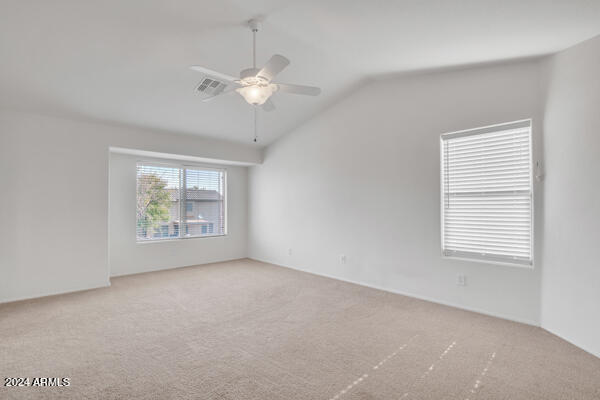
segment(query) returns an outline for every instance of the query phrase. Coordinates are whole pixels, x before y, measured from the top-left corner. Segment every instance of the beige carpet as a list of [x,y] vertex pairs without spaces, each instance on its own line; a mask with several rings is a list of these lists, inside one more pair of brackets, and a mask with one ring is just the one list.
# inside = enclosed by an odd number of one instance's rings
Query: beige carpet
[[540,329],[249,260],[237,261],[116,278],[108,288],[0,305],[0,377],[69,377],[70,387],[0,387],[0,399],[257,399],[344,399],[600,399],[600,360]]

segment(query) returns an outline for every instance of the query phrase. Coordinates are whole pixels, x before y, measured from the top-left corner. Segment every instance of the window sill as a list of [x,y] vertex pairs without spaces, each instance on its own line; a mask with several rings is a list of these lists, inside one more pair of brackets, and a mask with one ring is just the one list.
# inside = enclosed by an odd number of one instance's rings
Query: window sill
[[199,236],[188,237],[178,238],[180,237],[174,238],[155,239],[139,240],[136,239],[136,244],[141,245],[151,244],[156,243],[169,243],[187,241],[195,239],[203,239],[218,238],[222,238],[228,236],[226,233],[221,235]]
[[523,269],[533,270],[534,266],[533,261],[531,264],[521,263],[513,263],[506,261],[500,261],[487,259],[483,258],[459,256],[451,256],[441,254],[442,259],[451,260],[466,261],[470,262],[490,264],[494,265],[511,267]]

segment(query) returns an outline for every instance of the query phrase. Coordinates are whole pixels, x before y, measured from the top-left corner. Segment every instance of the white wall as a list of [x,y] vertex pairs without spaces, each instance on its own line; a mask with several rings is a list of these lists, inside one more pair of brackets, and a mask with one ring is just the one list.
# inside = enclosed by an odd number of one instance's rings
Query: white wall
[[[441,259],[440,243],[439,137],[441,133],[533,117],[536,152],[541,130],[541,97],[540,62],[528,62],[406,76],[370,84],[307,123],[271,146],[265,152],[263,165],[250,168],[249,253],[252,258],[395,291],[534,324],[539,324],[540,296],[540,268],[529,269]],[[459,287],[455,284],[458,273],[467,275],[467,287]],[[340,254],[347,255],[347,264],[340,264]],[[535,205],[539,216],[541,201]]]
[[546,177],[544,185],[544,196],[545,200],[543,258],[544,268],[542,289],[542,326],[547,329],[600,357],[600,265],[598,254],[600,240],[600,36],[552,57],[549,63],[547,74],[547,99],[545,116],[544,139],[546,166]]
[[107,285],[109,277],[108,258],[108,196],[109,150],[111,146],[244,162],[260,162],[260,151],[256,148],[188,136],[173,135],[160,132],[127,128],[104,124],[74,121],[31,114],[4,111],[0,115],[0,218],[4,228],[0,230],[0,302],[53,294]]
[[228,232],[227,236],[136,243],[136,162],[141,159],[152,160],[146,157],[142,158],[133,155],[112,153],[110,157],[110,185],[109,216],[110,260],[111,276],[115,276],[227,260],[246,257],[247,253],[247,167],[225,165],[220,167],[227,168],[227,220]]

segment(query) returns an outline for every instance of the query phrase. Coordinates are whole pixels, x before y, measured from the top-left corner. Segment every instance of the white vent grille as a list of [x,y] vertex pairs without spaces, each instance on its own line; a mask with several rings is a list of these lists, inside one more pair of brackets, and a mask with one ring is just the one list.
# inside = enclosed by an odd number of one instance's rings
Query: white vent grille
[[226,84],[213,78],[209,77],[204,77],[201,81],[197,88],[197,91],[206,97],[212,96],[216,95],[220,93],[226,88]]

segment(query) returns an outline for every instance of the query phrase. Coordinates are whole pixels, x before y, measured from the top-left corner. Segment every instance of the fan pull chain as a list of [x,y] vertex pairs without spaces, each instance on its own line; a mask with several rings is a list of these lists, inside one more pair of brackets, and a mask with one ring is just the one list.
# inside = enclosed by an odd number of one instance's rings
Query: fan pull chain
[[257,110],[256,106],[253,107],[254,115],[254,138],[253,140],[256,144],[257,140]]

